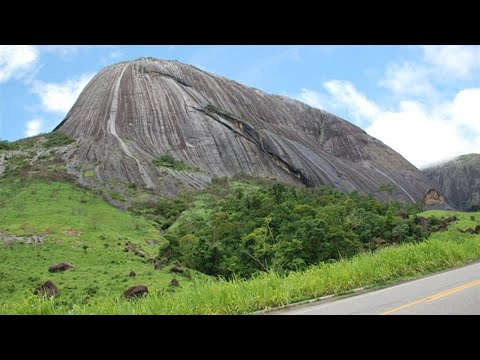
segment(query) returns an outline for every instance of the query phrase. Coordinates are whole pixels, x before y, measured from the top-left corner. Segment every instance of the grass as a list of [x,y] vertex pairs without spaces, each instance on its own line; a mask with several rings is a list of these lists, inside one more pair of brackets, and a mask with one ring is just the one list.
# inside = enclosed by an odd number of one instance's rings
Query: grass
[[[449,230],[464,230],[470,228],[475,228],[475,226],[480,224],[480,212],[453,212],[441,210],[430,210],[424,212],[418,215],[428,218],[433,217],[440,218],[444,218],[449,217],[455,215],[458,219],[454,224],[450,225]],[[451,232],[447,232],[450,234]]]
[[[161,290],[135,302],[127,302],[114,296],[106,297],[96,297],[85,303],[81,303],[69,308],[61,305],[58,299],[40,300],[30,295],[15,303],[9,303],[0,308],[0,313],[35,314],[245,314],[259,310],[293,303],[330,294],[342,294],[359,287],[391,284],[400,280],[416,278],[426,274],[463,265],[480,257],[480,235],[459,233],[458,229],[472,226],[470,216],[480,219],[480,213],[455,213],[460,220],[446,232],[435,233],[427,240],[420,243],[389,247],[373,253],[365,253],[350,259],[329,263],[323,263],[302,272],[295,272],[283,277],[273,273],[260,275],[248,280],[238,279],[230,281],[197,278],[181,287],[178,291]],[[446,212],[425,212],[422,216],[443,216],[453,214]],[[475,224],[480,223],[477,219]]]
[[[25,183],[5,179],[0,181],[0,233],[21,236],[42,235],[47,237],[42,244],[29,244],[17,243],[6,246],[0,239],[0,306],[23,301],[29,298],[35,288],[47,280],[51,280],[63,291],[56,301],[58,306],[67,309],[87,303],[101,297],[106,298],[119,298],[125,289],[133,285],[144,284],[153,292],[169,289],[168,284],[174,276],[167,270],[154,270],[153,265],[147,262],[147,258],[152,258],[158,255],[160,247],[166,242],[154,226],[142,217],[136,217],[111,206],[88,191],[67,183],[34,181]],[[60,262],[70,262],[76,267],[64,273],[48,273],[48,266]],[[142,258],[124,250],[126,241],[139,245],[146,256]],[[176,276],[182,285],[188,282],[186,278]],[[128,277],[131,270],[137,274],[135,278]],[[204,275],[197,275],[192,271],[193,278]]]
[[57,147],[70,144],[76,141],[65,134],[58,132],[51,132],[49,133],[45,133],[11,142],[3,140],[4,141],[0,141],[0,151],[5,150],[27,150],[36,147],[40,146],[44,148],[50,148]]
[[49,148],[62,146],[67,145],[74,142],[76,140],[74,140],[65,134],[64,134],[60,132],[52,132],[45,135],[46,140],[43,144],[44,149],[45,148]]

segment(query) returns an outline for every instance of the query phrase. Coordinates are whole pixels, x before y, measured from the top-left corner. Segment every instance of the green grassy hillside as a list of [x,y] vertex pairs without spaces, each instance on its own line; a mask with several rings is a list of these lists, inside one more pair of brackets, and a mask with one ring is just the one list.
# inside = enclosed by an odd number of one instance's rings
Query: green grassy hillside
[[[57,297],[58,303],[70,307],[74,304],[84,304],[96,297],[120,297],[125,289],[136,284],[145,284],[153,293],[167,291],[172,278],[177,277],[181,284],[191,281],[183,276],[175,276],[168,271],[168,267],[161,270],[154,270],[154,266],[147,259],[157,257],[160,248],[166,243],[152,223],[142,218],[119,210],[108,204],[88,191],[67,183],[55,182],[31,182],[27,183],[7,181],[0,181],[0,233],[26,237],[33,235],[45,236],[45,241],[40,244],[15,243],[11,245],[0,244],[0,304],[20,301],[28,297],[36,287],[47,280],[52,280],[63,292]],[[48,266],[60,262],[68,262],[74,265],[74,269],[60,273],[48,273]],[[127,242],[138,244],[145,256],[141,257],[131,252],[123,252]],[[136,273],[136,278],[129,277],[130,270]]]

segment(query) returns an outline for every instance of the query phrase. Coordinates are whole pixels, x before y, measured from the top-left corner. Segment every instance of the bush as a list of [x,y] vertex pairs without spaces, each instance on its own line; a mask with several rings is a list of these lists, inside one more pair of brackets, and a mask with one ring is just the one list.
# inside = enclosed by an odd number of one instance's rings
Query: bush
[[53,132],[49,133],[44,135],[44,136],[47,140],[43,145],[44,148],[49,148],[63,146],[75,142],[75,140],[71,138],[67,135],[63,133],[59,132]]
[[182,161],[176,160],[171,154],[167,153],[153,160],[153,164],[157,166],[165,167],[173,169],[179,171],[185,171],[198,172],[199,170],[198,168],[191,166],[187,164]]
[[12,150],[13,148],[13,144],[8,141],[4,140],[0,140],[0,150]]

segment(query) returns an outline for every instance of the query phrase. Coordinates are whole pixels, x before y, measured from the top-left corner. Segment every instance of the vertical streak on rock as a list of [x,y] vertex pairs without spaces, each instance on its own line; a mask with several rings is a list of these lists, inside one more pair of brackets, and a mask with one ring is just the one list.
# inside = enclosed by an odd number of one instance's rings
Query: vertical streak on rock
[[112,104],[111,105],[107,126],[109,133],[117,139],[124,154],[135,161],[139,169],[142,178],[147,188],[153,188],[154,185],[150,177],[146,171],[144,167],[137,158],[133,156],[127,145],[118,135],[116,129],[116,122],[118,107],[118,101],[120,85],[123,75],[125,71],[129,65],[125,64],[118,78],[115,83],[113,90]]
[[374,167],[372,167],[373,169],[379,173],[384,176],[392,182],[397,186],[411,199],[414,204],[415,202],[415,201],[413,197],[400,185],[394,180],[386,174],[379,170]]

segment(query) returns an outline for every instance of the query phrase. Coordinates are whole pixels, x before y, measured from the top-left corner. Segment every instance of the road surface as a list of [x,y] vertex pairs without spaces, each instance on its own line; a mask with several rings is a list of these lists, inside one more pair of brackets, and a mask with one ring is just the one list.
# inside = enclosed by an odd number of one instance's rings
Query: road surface
[[421,279],[405,283],[399,285],[338,300],[329,300],[272,312],[268,315],[344,315],[348,314],[409,315],[421,314],[442,315],[452,314],[461,315],[480,315],[480,262],[465,267],[425,277]]

